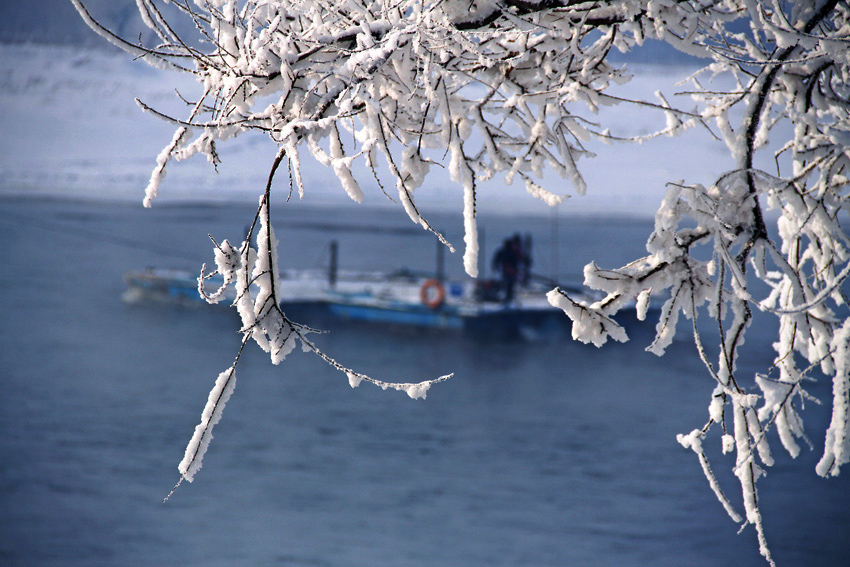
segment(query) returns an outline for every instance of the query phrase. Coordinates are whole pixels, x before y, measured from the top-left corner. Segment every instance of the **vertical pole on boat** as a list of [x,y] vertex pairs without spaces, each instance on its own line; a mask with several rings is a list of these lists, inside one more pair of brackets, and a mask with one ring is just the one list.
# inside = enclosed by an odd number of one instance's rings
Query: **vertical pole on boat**
[[330,287],[335,288],[337,280],[338,264],[338,243],[335,239],[330,242],[330,256],[329,275],[328,273]]
[[559,204],[556,204],[552,209],[552,221],[551,225],[552,235],[551,234],[552,244],[551,248],[552,252],[551,265],[552,272],[551,279],[556,282],[560,281],[559,278],[559,256]]
[[[479,228],[479,232],[478,239],[479,245],[478,264],[479,274],[486,276],[487,265],[486,244],[486,233],[483,226]],[[481,271],[481,266],[482,261],[484,264],[484,272]]]
[[443,244],[437,238],[436,243],[437,247],[436,266],[436,279],[439,281],[444,281],[445,277],[445,249]]

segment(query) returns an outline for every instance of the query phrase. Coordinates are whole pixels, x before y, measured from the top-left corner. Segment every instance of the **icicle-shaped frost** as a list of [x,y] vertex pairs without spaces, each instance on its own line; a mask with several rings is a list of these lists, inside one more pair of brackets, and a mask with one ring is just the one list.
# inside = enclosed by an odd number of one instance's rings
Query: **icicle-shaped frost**
[[759,410],[758,416],[761,421],[767,421],[773,417],[780,440],[783,446],[794,459],[799,455],[800,449],[793,437],[802,435],[802,427],[800,418],[793,409],[790,397],[794,388],[794,385],[779,381],[769,379],[765,376],[756,375],[756,383],[763,392],[764,404]]
[[357,388],[361,383],[364,377],[357,373],[349,371],[346,374],[349,380],[349,385],[353,388]]
[[732,395],[733,406],[733,418],[737,460],[736,461],[735,473],[740,482],[746,515],[746,520],[755,527],[759,544],[759,550],[762,556],[772,565],[773,563],[764,532],[764,528],[758,502],[756,482],[763,473],[762,469],[755,463],[751,441],[750,421],[747,414],[752,411],[752,397],[741,394]]
[[254,310],[254,299],[250,293],[251,279],[251,275],[257,256],[256,250],[249,245],[249,242],[246,241],[242,244],[240,256],[240,266],[236,273],[236,291],[237,295],[234,304],[241,319],[243,331],[248,332],[252,330],[256,323],[256,316]]
[[187,127],[180,127],[175,132],[171,143],[164,148],[156,158],[157,165],[152,172],[149,182],[145,190],[145,197],[142,204],[146,207],[150,207],[153,200],[157,197],[159,187],[166,174],[166,166],[172,155],[184,142],[189,133]]
[[451,155],[450,174],[453,181],[462,184],[464,192],[463,197],[464,238],[465,248],[463,259],[464,267],[467,274],[474,278],[478,276],[478,236],[476,214],[476,190],[472,171],[464,154],[460,139],[460,134],[458,133],[453,136],[449,147]]
[[850,462],[850,319],[848,319],[836,334],[832,342],[832,346],[835,352],[835,373],[833,377],[833,410],[830,425],[826,434],[825,449],[824,454],[816,466],[817,474],[824,477],[839,475],[840,466]]
[[656,338],[646,350],[658,356],[664,355],[667,349],[673,341],[682,306],[684,304],[685,284],[681,283],[673,292],[662,308],[661,315],[656,326]]
[[768,466],[772,466],[774,462],[767,439],[762,428],[756,413],[752,408],[748,408],[746,413],[748,422],[748,428],[752,435],[756,440],[756,446],[761,462]]
[[625,329],[608,317],[584,305],[573,300],[561,290],[557,288],[547,292],[547,299],[552,306],[562,309],[572,321],[572,339],[587,343],[591,343],[598,347],[606,343],[609,336],[618,342],[626,342],[628,338]]
[[235,387],[236,378],[235,373],[235,367],[232,366],[224,372],[220,373],[209,395],[201,417],[201,421],[196,427],[193,435],[186,449],[184,457],[178,466],[181,476],[189,482],[193,481],[194,476],[201,467],[203,457],[213,437],[212,433],[213,427],[220,421],[223,410]]
[[689,448],[695,452],[698,458],[702,469],[709,483],[710,487],[727,513],[734,522],[739,523],[743,522],[743,519],[734,508],[723,492],[716,478],[704,453],[702,445],[702,440],[704,435],[701,430],[697,429],[686,435],[681,434],[677,435],[677,440],[685,449]]
[[330,162],[335,174],[340,181],[348,196],[354,201],[359,203],[363,202],[364,196],[363,192],[353,175],[351,169],[351,165],[353,161],[353,157],[346,157],[344,153],[338,130],[334,128],[329,137]]
[[478,254],[479,248],[477,222],[475,214],[475,197],[474,188],[471,184],[464,187],[464,237],[465,249],[463,259],[465,271],[471,277],[476,278],[478,275]]
[[527,179],[525,184],[527,192],[534,197],[542,201],[552,207],[556,206],[560,204],[570,197],[569,195],[558,195],[547,190],[529,179]]
[[648,308],[650,303],[651,288],[642,291],[638,294],[635,307],[637,319],[641,321],[645,320]]
[[292,324],[283,316],[278,306],[280,299],[279,288],[277,247],[278,243],[269,220],[268,201],[262,198],[260,209],[260,230],[257,237],[257,256],[252,275],[253,281],[258,289],[254,302],[255,323],[252,332],[252,336],[259,346],[269,353],[273,364],[279,364],[296,346],[297,334]]

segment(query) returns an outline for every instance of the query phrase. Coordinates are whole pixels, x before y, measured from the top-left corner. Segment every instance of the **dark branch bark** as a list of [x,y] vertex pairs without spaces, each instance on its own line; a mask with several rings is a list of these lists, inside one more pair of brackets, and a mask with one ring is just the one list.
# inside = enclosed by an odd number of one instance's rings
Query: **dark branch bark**
[[[583,8],[585,12],[590,12],[601,5],[613,5],[619,2],[589,2],[585,0],[542,0],[538,2],[519,0],[505,0],[504,5],[509,11],[512,16],[521,17],[549,10],[576,8],[577,12]],[[476,14],[471,18],[455,22],[454,26],[461,31],[469,31],[478,30],[492,25],[505,15],[504,10],[500,7],[496,7],[484,13]],[[631,15],[600,17],[589,17],[582,20],[587,26],[594,27],[619,24],[629,21],[633,21],[645,13],[641,11],[639,14]]]

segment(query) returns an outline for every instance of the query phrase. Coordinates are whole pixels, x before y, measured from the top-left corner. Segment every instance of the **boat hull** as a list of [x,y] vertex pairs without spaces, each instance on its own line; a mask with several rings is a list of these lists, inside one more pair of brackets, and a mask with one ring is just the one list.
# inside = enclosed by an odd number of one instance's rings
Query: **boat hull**
[[[571,322],[560,310],[547,303],[544,290],[534,294],[524,291],[517,302],[509,305],[476,299],[474,284],[465,285],[458,282],[439,284],[442,294],[438,303],[428,301],[424,293],[426,286],[433,286],[434,280],[406,275],[402,277],[382,274],[348,274],[331,284],[320,273],[290,272],[282,275],[279,289],[282,297],[281,308],[288,316],[316,321],[335,320],[370,323],[401,327],[465,331],[482,337],[532,339],[570,334]],[[197,275],[181,270],[150,269],[124,274],[128,290],[124,297],[129,301],[154,300],[191,305],[206,305],[198,292]],[[220,305],[232,304],[236,294],[230,289]],[[206,285],[213,289],[222,282],[213,278]]]

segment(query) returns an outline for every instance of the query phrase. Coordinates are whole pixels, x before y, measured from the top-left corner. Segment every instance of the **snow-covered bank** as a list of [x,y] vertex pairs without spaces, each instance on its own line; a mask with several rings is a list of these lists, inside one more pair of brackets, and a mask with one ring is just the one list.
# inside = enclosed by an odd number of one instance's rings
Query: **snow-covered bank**
[[[171,136],[172,126],[143,113],[134,101],[136,97],[156,107],[179,110],[181,105],[175,94],[175,86],[187,98],[193,97],[197,88],[189,77],[169,76],[121,54],[54,46],[17,46],[0,45],[0,109],[4,117],[5,136],[0,141],[0,191],[7,193],[36,193],[66,196],[141,200],[141,192],[150,174],[156,155]],[[215,199],[215,190],[232,191],[235,184],[249,185],[264,176],[257,167],[240,170],[228,159],[218,176],[203,160],[191,160],[169,170],[168,191],[173,197]],[[253,149],[247,138],[234,144]],[[226,153],[238,153],[239,147],[235,147]]]
[[[143,112],[133,99],[138,98],[151,106],[183,116],[187,113],[174,88],[191,101],[199,92],[191,77],[155,70],[122,54],[62,46],[0,45],[0,102],[4,135],[0,142],[0,193],[141,201],[143,191],[160,150],[171,140],[174,127]],[[655,139],[638,146],[622,144],[595,147],[598,157],[581,164],[589,185],[588,196],[572,198],[560,207],[563,214],[613,213],[651,216],[665,191],[665,183],[681,179],[707,184],[730,165],[725,149],[705,132],[692,131],[680,138]],[[275,147],[265,136],[249,133],[220,146],[222,162],[217,173],[207,161],[195,158],[170,165],[160,196],[163,201],[198,200],[208,201],[255,200],[264,185]],[[490,212],[509,211],[548,214],[547,206],[528,195],[519,183],[509,188],[499,181],[484,185],[480,202],[482,209]],[[667,65],[635,67],[635,79],[623,89],[623,95],[652,99],[655,90],[674,91],[673,83],[689,74],[689,69]],[[611,124],[612,131],[643,135],[663,125],[664,118],[623,106],[605,110],[599,121]],[[331,171],[316,165],[304,173],[309,189],[305,199],[316,204],[335,204],[349,201]],[[438,174],[415,194],[423,208],[460,210],[462,191]],[[365,185],[367,205],[391,204],[376,186]],[[569,184],[552,173],[548,189],[557,192]]]

